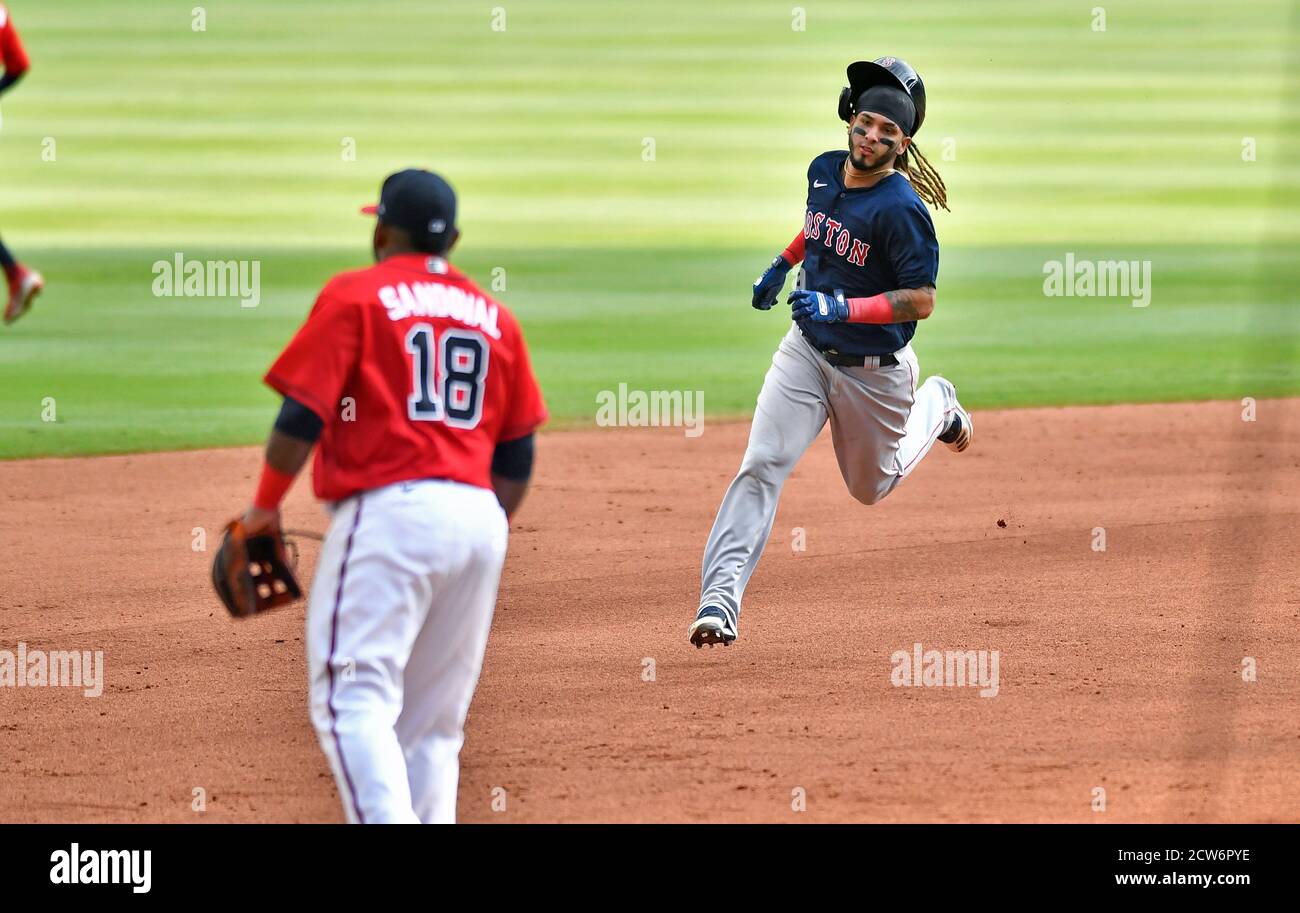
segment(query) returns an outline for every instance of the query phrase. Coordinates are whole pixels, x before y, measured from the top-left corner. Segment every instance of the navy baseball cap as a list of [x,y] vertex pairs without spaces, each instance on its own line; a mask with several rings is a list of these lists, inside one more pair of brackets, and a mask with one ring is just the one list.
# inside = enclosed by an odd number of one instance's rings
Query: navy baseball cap
[[382,182],[379,203],[361,208],[363,214],[374,215],[385,224],[400,228],[409,233],[415,245],[432,253],[444,251],[455,232],[456,196],[451,186],[439,175],[423,169],[407,169],[390,175]]

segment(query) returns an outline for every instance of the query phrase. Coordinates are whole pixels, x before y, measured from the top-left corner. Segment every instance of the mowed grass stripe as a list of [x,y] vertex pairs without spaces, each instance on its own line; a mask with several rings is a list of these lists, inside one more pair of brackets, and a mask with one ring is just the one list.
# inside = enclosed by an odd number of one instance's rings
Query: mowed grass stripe
[[[897,52],[920,67],[931,93],[921,145],[949,182],[953,212],[935,215],[942,246],[939,311],[916,340],[924,371],[947,373],[974,407],[1296,394],[1296,295],[1289,261],[1300,232],[1300,171],[1293,156],[1300,125],[1282,103],[1279,78],[1290,54],[1285,3],[1106,4],[1107,31],[1093,32],[1090,8],[1029,2],[927,3],[924,8],[823,2],[808,8],[807,32],[792,32],[789,4],[668,2],[638,6],[567,2],[508,7],[506,32],[491,31],[491,5],[372,2],[358,8],[298,1],[209,5],[206,33],[191,32],[189,6],[19,3],[15,12],[36,67],[5,103],[0,146],[0,235],[52,280],[34,314],[0,333],[0,457],[251,442],[264,435],[275,401],[258,379],[331,272],[366,262],[368,222],[356,214],[387,171],[415,163],[443,169],[462,192],[462,265],[485,282],[505,268],[504,298],[523,319],[557,424],[590,422],[601,388],[704,390],[708,420],[748,413],[786,316],[749,309],[747,285],[800,224],[808,159],[844,141],[832,107],[848,59]],[[151,264],[181,251],[192,258],[254,258],[262,264],[262,304],[249,312],[235,302],[153,298]],[[1043,297],[1043,262],[1070,252],[1081,258],[1152,260],[1154,289],[1148,309],[1117,299]],[[57,399],[59,422],[41,423],[40,402]],[[1242,137],[1256,140],[1258,161],[1242,161]],[[46,137],[57,141],[57,161],[41,160]],[[342,159],[344,137],[356,140],[357,161]]]

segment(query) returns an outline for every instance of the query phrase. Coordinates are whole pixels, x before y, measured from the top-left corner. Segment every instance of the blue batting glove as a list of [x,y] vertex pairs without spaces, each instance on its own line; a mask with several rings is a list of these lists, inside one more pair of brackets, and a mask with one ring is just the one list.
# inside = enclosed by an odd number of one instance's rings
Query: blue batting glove
[[782,256],[778,255],[769,267],[754,283],[753,290],[752,306],[757,309],[767,310],[772,307],[785,283],[786,277],[792,266]]
[[848,317],[848,307],[842,291],[836,290],[834,295],[808,290],[795,290],[789,295],[788,300],[792,307],[792,319],[797,320],[806,318],[816,322],[833,323],[846,321]]

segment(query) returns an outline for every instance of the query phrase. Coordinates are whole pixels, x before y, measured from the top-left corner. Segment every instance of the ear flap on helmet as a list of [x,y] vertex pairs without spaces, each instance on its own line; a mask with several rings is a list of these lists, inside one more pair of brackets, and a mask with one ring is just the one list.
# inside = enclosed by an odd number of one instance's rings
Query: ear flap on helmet
[[850,87],[845,86],[842,90],[839,97],[838,106],[838,112],[839,116],[845,123],[852,123],[852,113],[851,109],[853,101]]

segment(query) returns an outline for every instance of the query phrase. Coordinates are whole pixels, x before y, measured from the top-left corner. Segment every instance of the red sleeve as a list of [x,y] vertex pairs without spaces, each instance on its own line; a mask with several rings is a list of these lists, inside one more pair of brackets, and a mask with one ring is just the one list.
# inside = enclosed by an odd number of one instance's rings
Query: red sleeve
[[800,230],[788,247],[783,251],[782,256],[792,267],[804,259],[805,251],[805,238],[802,230]]
[[4,7],[0,5],[0,58],[3,62],[5,74],[16,76],[25,72],[29,68],[30,63],[12,21]]
[[846,299],[849,313],[846,323],[869,324],[891,324],[896,322],[893,313],[893,306],[884,293],[869,297],[860,297]]
[[362,335],[360,307],[338,293],[335,284],[330,282],[321,293],[306,321],[265,375],[265,382],[282,395],[291,397],[310,409],[327,424],[334,416],[344,388],[358,361]]
[[497,442],[517,440],[534,432],[549,417],[540,388],[531,367],[530,357],[522,333],[518,331],[518,354],[511,379],[505,418]]

